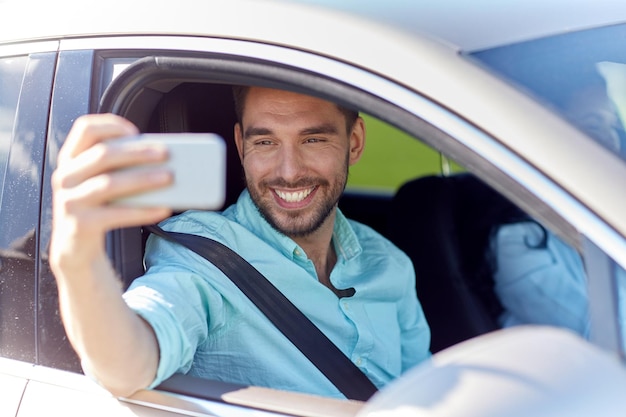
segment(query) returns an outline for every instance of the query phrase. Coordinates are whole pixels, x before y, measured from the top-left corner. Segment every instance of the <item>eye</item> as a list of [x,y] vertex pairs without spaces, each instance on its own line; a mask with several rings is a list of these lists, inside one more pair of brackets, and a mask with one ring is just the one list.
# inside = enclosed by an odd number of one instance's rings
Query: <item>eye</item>
[[324,142],[325,140],[321,138],[315,137],[310,137],[312,138],[307,138],[305,141],[305,143],[317,143]]

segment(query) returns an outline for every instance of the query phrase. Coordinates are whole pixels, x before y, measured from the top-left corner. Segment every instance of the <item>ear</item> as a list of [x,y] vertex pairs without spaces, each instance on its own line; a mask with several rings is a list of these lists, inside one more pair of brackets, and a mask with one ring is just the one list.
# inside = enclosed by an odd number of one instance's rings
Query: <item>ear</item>
[[242,127],[240,123],[236,123],[234,126],[234,134],[235,142],[240,160],[240,161],[243,165],[243,138]]
[[350,137],[349,161],[349,165],[352,165],[359,161],[362,155],[365,145],[366,136],[365,125],[364,120],[360,117],[358,117],[355,122],[352,129]]

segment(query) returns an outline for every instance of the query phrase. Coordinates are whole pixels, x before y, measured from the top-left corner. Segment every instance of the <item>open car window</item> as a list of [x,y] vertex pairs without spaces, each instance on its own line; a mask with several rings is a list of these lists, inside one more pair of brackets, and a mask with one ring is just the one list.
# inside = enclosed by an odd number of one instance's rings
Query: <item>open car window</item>
[[[367,224],[388,237],[411,257],[416,269],[418,295],[431,326],[434,352],[475,336],[504,327],[528,323],[551,325],[571,329],[586,338],[590,337],[586,274],[583,257],[571,240],[564,239],[568,229],[555,232],[488,185],[504,178],[480,178],[488,171],[479,162],[480,156],[456,147],[458,143],[446,140],[444,134],[402,112],[355,90],[347,89],[342,103],[366,103],[364,116],[368,129],[368,144],[362,160],[352,168],[347,188],[339,205],[347,216]],[[217,132],[231,143],[233,123],[231,85],[242,82],[255,83],[254,77],[248,79],[237,73],[237,63],[221,60],[217,72],[206,78],[199,70],[206,61],[215,72],[215,64],[211,59],[169,57],[164,53],[156,57],[136,58],[132,65],[126,57],[120,63],[121,71],[114,71],[116,61],[105,65],[105,76],[115,81],[103,94],[99,111],[113,111],[129,117],[145,132],[166,132],[171,130]],[[127,281],[142,273],[140,253],[133,249],[113,259]],[[233,202],[243,188],[237,155],[232,150],[229,157],[229,177],[227,205]],[[111,234],[111,246],[140,249],[145,236],[140,230],[122,230]],[[342,95],[329,92],[338,86],[310,75],[311,94],[336,99]],[[266,81],[268,86],[294,88],[295,81],[306,84],[308,74],[293,74],[286,70],[283,79],[293,82]],[[560,274],[561,283],[553,283],[548,297],[538,289],[554,273]],[[394,125],[385,120],[403,119],[407,122]],[[122,86],[132,85],[122,92],[116,88],[117,82]],[[262,63],[256,63],[261,74],[265,69]],[[539,272],[528,272],[532,265],[539,268]],[[482,168],[469,170],[463,165]]]

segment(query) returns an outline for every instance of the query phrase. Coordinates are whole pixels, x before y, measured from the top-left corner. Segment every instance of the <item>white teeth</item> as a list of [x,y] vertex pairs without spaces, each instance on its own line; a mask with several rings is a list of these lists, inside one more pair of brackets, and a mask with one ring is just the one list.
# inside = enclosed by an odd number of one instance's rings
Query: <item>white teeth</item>
[[282,199],[290,203],[296,203],[301,201],[305,199],[313,191],[314,187],[306,190],[295,192],[287,192],[275,190],[276,194]]

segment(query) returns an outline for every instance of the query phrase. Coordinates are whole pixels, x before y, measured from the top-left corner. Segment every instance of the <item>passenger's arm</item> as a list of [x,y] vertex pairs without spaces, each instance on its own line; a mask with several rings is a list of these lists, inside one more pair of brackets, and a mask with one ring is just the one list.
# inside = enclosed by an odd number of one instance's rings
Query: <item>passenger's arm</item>
[[[502,325],[507,326],[521,324],[542,324],[570,328],[587,338],[589,330],[588,306],[586,286],[586,277],[582,260],[576,251],[548,231],[545,231],[533,221],[502,226],[496,235],[495,246],[497,267],[494,276],[495,290],[505,310]],[[541,244],[544,237],[547,237],[546,245]]]
[[86,370],[115,395],[126,396],[150,384],[155,375],[159,357],[158,344],[150,326],[129,309],[122,298],[122,288],[105,250],[105,234],[112,229],[154,223],[170,215],[167,208],[134,208],[109,205],[111,201],[122,196],[163,186],[171,182],[171,174],[158,169],[142,173],[112,172],[117,169],[135,165],[162,161],[167,157],[165,149],[150,149],[136,145],[116,145],[109,139],[136,134],[138,130],[129,122],[114,115],[90,115],[77,120],[59,154],[58,166],[53,175],[53,226],[50,251],[50,263],[58,284],[61,312],[65,327],[71,342],[78,353]]

